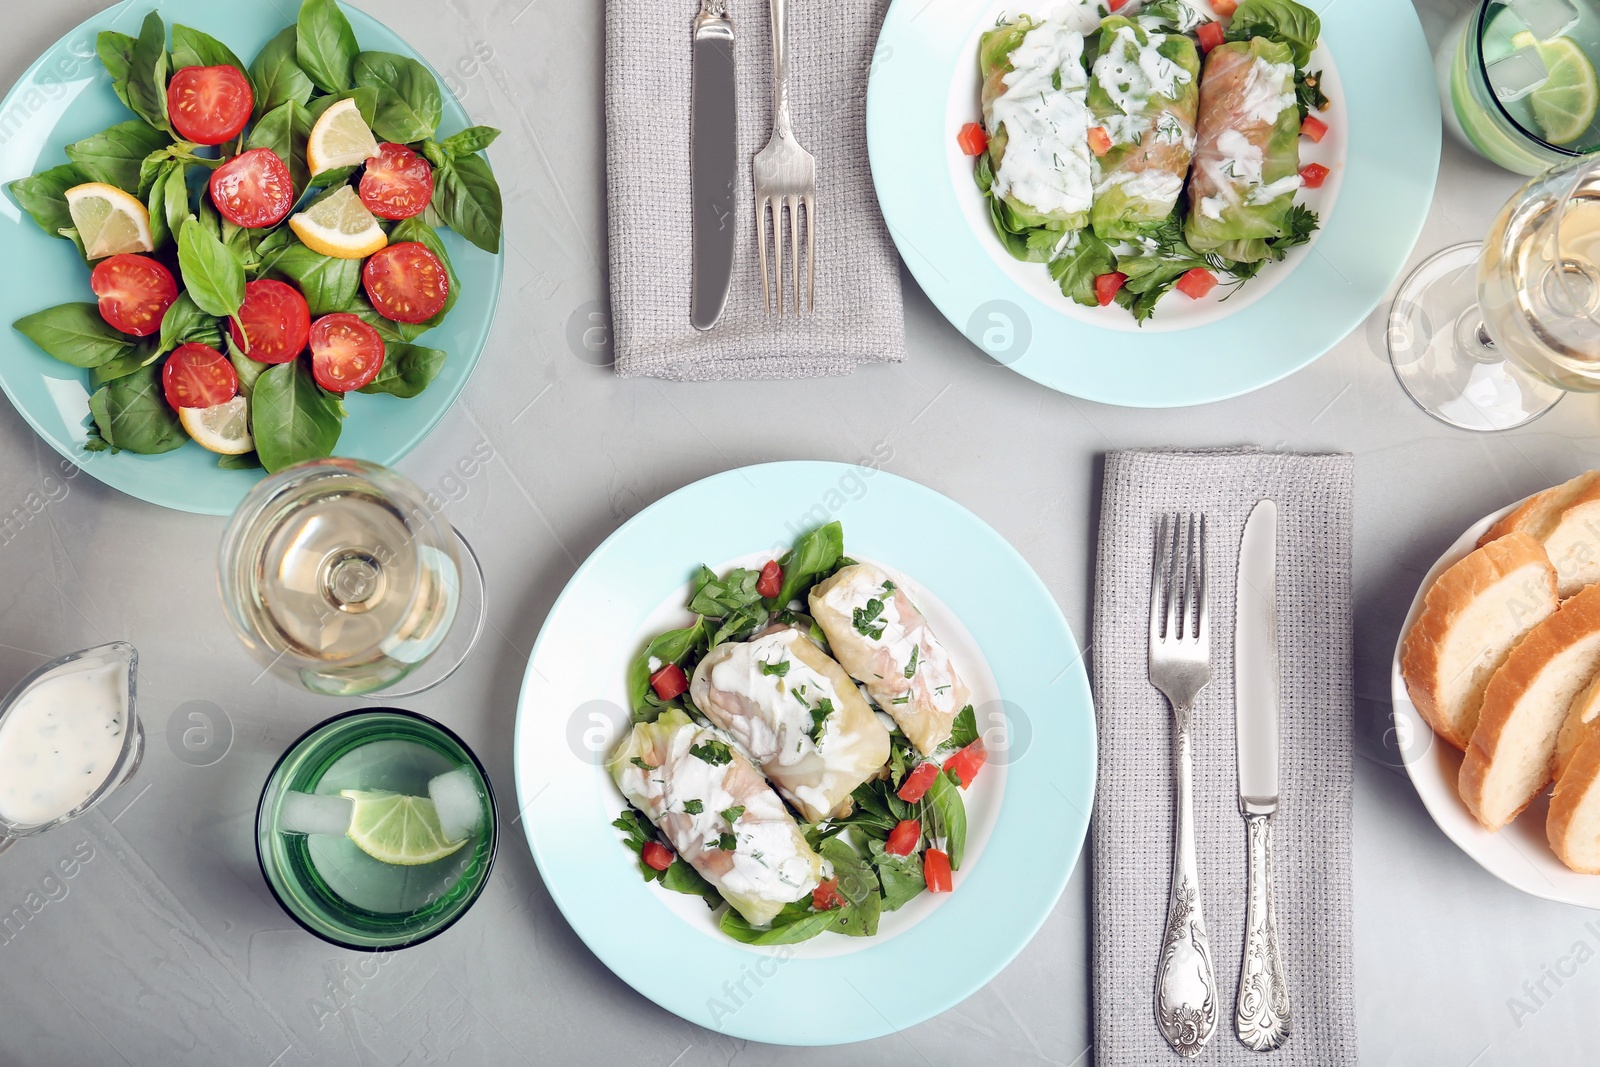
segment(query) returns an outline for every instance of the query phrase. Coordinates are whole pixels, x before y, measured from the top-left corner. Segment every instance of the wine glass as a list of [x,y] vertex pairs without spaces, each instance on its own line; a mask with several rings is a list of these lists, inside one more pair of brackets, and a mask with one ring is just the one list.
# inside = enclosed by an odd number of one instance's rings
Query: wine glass
[[[321,694],[351,696],[386,689],[389,696],[411,695],[436,685],[456,671],[475,645],[486,621],[483,576],[470,544],[444,518],[419,487],[392,470],[362,460],[330,458],[295,465],[259,482],[240,505],[221,540],[219,575],[222,597],[231,623],[244,644],[270,670]],[[402,691],[390,690],[404,679],[411,684]]]

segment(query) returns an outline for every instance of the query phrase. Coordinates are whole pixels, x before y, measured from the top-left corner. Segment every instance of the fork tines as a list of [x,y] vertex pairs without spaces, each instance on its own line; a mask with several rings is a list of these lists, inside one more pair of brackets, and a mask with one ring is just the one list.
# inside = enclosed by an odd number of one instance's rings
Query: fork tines
[[[760,195],[758,199],[758,241],[765,304],[769,314],[773,309],[772,292],[776,289],[778,314],[782,315],[784,299],[783,256],[784,216],[788,212],[794,294],[794,311],[797,316],[801,308],[800,218],[803,206],[805,222],[805,270],[808,311],[814,311],[814,198],[810,195],[784,196]],[[768,224],[769,206],[771,218],[773,257],[772,281],[769,283]]]
[[1152,643],[1171,641],[1207,642],[1209,634],[1206,586],[1206,519],[1204,514],[1174,513],[1160,517],[1157,530],[1151,581],[1150,632]]

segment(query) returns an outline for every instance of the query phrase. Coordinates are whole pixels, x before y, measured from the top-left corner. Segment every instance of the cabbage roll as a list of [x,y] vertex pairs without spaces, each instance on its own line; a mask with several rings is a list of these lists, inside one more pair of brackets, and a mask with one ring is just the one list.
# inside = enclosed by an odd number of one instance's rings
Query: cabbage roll
[[984,33],[979,48],[983,118],[989,137],[988,155],[993,174],[991,192],[1004,206],[1008,228],[1016,232],[1033,226],[1073,232],[1087,225],[1093,198],[1093,157],[1088,144],[1090,117],[1087,101],[1088,78],[1083,60],[1084,36],[1063,20],[1053,18],[1037,23],[1027,16]]
[[1105,131],[1111,147],[1101,156],[1091,219],[1096,235],[1105,240],[1132,238],[1169,217],[1182,191],[1195,145],[1201,66],[1195,43],[1187,36],[1149,32],[1125,18],[1112,16],[1102,23],[1099,55],[1094,61],[1087,99],[1097,125]]
[[1231,42],[1213,49],[1206,58],[1201,84],[1197,147],[1189,182],[1190,211],[1185,226],[1185,238],[1194,250],[1242,262],[1256,262],[1268,254],[1267,240],[1284,235],[1295,195],[1300,186],[1298,145],[1300,121],[1296,97],[1294,54],[1291,45],[1256,36],[1248,42]]
[[682,859],[688,861],[752,926],[768,924],[786,904],[805,898],[820,883],[823,861],[806,842],[795,820],[761,774],[713,729],[695,724],[681,709],[667,709],[652,723],[636,724],[613,755],[607,767],[623,794],[662,831]]
[[949,737],[954,718],[968,702],[970,695],[944,646],[934,634],[926,618],[882,570],[868,563],[846,566],[813,588],[808,599],[812,614],[827,637],[833,655],[849,674],[862,683],[878,706],[889,713],[912,744],[924,755],[932,755]]
[[803,632],[783,626],[747,642],[727,642],[714,649],[697,666],[689,693],[695,706],[734,739],[754,759],[780,793],[795,805],[807,823],[849,812],[851,792],[884,766],[889,757],[890,735],[844,670]]

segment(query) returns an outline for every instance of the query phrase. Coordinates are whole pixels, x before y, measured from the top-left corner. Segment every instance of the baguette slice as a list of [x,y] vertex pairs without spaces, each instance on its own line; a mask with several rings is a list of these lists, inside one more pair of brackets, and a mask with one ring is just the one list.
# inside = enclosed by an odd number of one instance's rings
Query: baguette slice
[[1600,734],[1600,673],[1575,697],[1569,708],[1557,739],[1557,744],[1551,775],[1558,781],[1562,778],[1574,755],[1589,735]]
[[1551,800],[1546,830],[1550,845],[1562,862],[1575,871],[1586,874],[1600,874],[1600,736],[1590,735],[1582,744],[1574,755],[1565,773],[1559,780]]
[[1600,469],[1580,475],[1560,485],[1536,494],[1486,532],[1480,540],[1482,545],[1515,530],[1525,533],[1540,541],[1557,572],[1559,594],[1563,599],[1572,596],[1588,585],[1600,580]]
[[1495,832],[1515,818],[1550,781],[1558,734],[1575,697],[1600,669],[1600,588],[1597,584],[1561,604],[1560,608],[1527,634],[1495,672],[1485,690],[1480,715],[1460,771],[1459,786],[1462,799],[1482,825]]
[[1470,553],[1441,574],[1424,596],[1424,606],[1405,639],[1401,661],[1402,673],[1414,704],[1432,728],[1451,745],[1464,750],[1472,737],[1486,684],[1519,639],[1557,608],[1555,572],[1541,546],[1526,533],[1512,532]]

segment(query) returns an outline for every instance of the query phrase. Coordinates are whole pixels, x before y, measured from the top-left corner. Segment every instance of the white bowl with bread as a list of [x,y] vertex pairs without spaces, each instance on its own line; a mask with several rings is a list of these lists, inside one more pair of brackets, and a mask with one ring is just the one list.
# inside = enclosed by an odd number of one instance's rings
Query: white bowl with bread
[[[1397,734],[1410,740],[1405,766],[1430,813],[1446,834],[1483,867],[1508,883],[1535,896],[1600,909],[1600,470],[1539,493],[1476,523],[1443,555],[1425,578],[1409,611],[1391,667]],[[1431,730],[1439,744],[1415,744]]]

